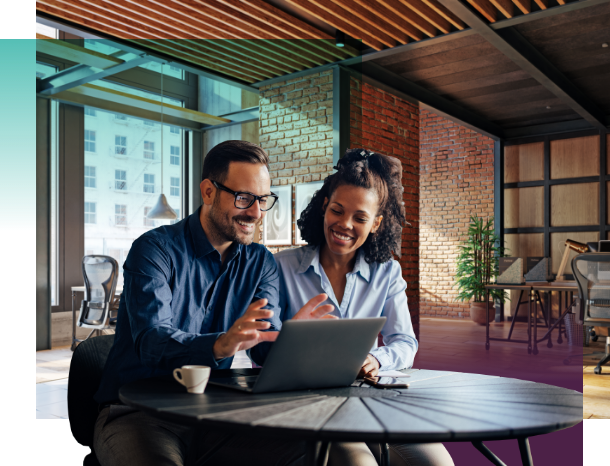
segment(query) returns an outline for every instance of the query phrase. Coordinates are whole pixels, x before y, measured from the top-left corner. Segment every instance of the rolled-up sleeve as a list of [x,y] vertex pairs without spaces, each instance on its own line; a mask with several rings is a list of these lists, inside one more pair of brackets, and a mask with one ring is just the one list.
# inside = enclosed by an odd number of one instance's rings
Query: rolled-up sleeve
[[408,308],[407,297],[405,292],[407,285],[402,275],[399,263],[393,261],[390,275],[391,275],[388,293],[383,306],[382,314],[387,320],[381,332],[385,346],[374,349],[370,352],[379,362],[382,370],[396,370],[412,367],[418,344],[413,328]]
[[124,286],[127,311],[135,352],[141,363],[146,367],[171,370],[177,367],[190,364],[206,365],[216,369],[219,362],[213,358],[213,346],[220,333],[202,334],[188,333],[174,327],[172,317],[172,292],[170,286],[173,273],[173,265],[170,256],[161,244],[152,238],[144,236],[134,242],[127,261],[124,266]]
[[[271,323],[270,328],[266,331],[280,331],[282,326],[281,322],[280,295],[279,291],[280,287],[278,267],[272,254],[266,250],[263,272],[254,296],[254,301],[265,298],[269,301],[265,309],[273,310],[274,314],[270,319],[264,319]],[[257,364],[262,366],[273,343],[271,342],[262,342],[247,351],[248,357]]]

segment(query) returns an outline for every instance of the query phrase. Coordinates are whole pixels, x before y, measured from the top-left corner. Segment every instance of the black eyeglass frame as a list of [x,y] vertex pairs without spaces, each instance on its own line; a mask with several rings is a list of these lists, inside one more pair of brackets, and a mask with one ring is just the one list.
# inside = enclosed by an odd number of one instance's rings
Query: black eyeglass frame
[[[211,180],[215,187],[230,194],[234,195],[234,206],[239,209],[244,210],[250,208],[258,199],[260,207],[260,201],[264,198],[269,198],[273,199],[271,206],[265,209],[260,208],[261,211],[268,211],[273,208],[278,199],[278,196],[272,192],[267,195],[258,196],[252,193],[248,192],[238,192],[234,191],[219,183],[215,181]],[[252,199],[249,205],[245,207],[241,207],[237,205],[237,195],[245,195],[252,196]]]

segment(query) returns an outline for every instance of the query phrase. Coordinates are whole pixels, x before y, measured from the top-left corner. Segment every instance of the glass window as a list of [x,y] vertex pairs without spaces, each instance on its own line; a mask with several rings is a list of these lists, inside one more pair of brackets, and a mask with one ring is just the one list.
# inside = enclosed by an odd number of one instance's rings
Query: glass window
[[155,124],[155,123],[151,121],[147,120],[142,120],[144,121],[144,125],[149,126],[153,126],[154,128]]
[[170,133],[175,134],[180,134],[180,128],[179,128],[175,126],[170,126]]
[[155,227],[155,220],[147,217],[152,207],[144,207],[144,226],[151,227]]
[[154,159],[154,154],[155,146],[154,142],[148,141],[144,141],[144,158],[149,159]]
[[170,146],[170,164],[179,166],[180,164],[180,147],[176,146]]
[[179,177],[171,177],[170,180],[170,195],[173,196],[180,196],[180,181]]
[[155,191],[154,183],[155,181],[155,175],[153,174],[144,174],[144,187],[143,191],[146,193],[154,193]]
[[115,170],[115,189],[118,190],[126,190],[126,170]]
[[180,209],[174,208],[175,213],[176,211],[177,218],[174,220],[170,221],[170,224],[175,224],[181,220],[180,213]]
[[94,108],[90,107],[85,107],[85,112],[84,110],[85,115],[93,117],[96,117],[96,111]]
[[126,226],[127,224],[127,206],[125,205],[119,204],[115,204],[115,225],[120,226]]
[[88,152],[96,152],[96,132],[91,130],[85,130],[85,151]]
[[85,187],[92,188],[96,188],[96,168],[92,166],[85,166]]
[[127,155],[127,138],[124,136],[116,135],[115,138],[115,154],[122,155]]
[[96,203],[94,202],[85,202],[85,223],[88,224],[96,224]]
[[127,120],[127,117],[125,115],[119,114],[115,114],[115,119],[118,120]]

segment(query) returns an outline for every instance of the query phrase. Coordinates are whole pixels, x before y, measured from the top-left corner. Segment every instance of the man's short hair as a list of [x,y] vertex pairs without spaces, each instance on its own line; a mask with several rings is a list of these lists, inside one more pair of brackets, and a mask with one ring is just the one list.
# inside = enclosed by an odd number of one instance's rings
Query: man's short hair
[[226,178],[229,168],[230,162],[237,162],[257,164],[263,164],[269,168],[269,157],[265,150],[253,143],[240,140],[230,140],[218,144],[209,151],[204,159],[202,174],[202,180],[208,179],[222,183]]

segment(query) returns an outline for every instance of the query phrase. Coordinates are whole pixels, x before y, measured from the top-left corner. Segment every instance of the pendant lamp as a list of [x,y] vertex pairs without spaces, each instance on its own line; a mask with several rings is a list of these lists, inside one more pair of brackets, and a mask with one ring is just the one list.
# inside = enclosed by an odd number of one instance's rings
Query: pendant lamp
[[164,64],[161,64],[161,193],[155,206],[148,212],[147,218],[152,219],[168,219],[172,220],[177,218],[177,214],[169,204],[163,192],[163,125],[163,118],[164,114],[163,99],[163,68]]

